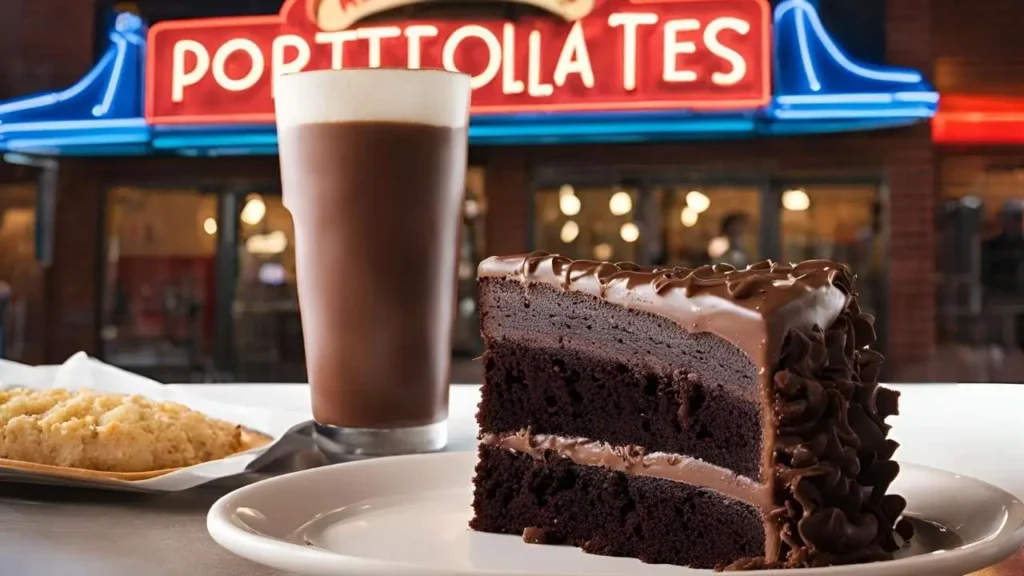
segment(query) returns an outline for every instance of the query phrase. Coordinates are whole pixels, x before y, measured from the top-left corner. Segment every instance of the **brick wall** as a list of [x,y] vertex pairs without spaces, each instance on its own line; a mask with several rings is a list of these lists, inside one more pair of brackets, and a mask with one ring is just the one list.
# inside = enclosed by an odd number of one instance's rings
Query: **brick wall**
[[94,57],[95,23],[96,7],[95,0],[1,0],[0,5],[0,98],[8,98],[39,91],[63,88],[77,81],[92,65]]
[[[937,248],[936,213],[935,161],[929,124],[921,124],[914,128],[901,131],[890,141],[884,164],[890,189],[889,219],[890,223],[889,355],[895,365],[905,365],[930,359],[935,353],[937,335],[936,312],[936,252]],[[888,63],[920,70],[930,78],[934,56],[932,14],[935,0],[889,0],[887,4],[886,46]]]
[[485,238],[484,245],[489,254],[509,254],[523,251],[529,244],[527,224],[531,218],[528,192],[530,185],[530,177],[525,155],[520,153],[499,154],[491,154],[484,173],[484,192],[487,198],[488,210],[486,214]]
[[53,263],[44,271],[47,306],[45,358],[50,362],[60,362],[78,350],[94,354],[99,352],[99,316],[100,295],[98,288],[100,263],[99,240],[102,236],[101,224],[103,185],[87,160],[62,160],[58,171],[57,200],[53,230]]
[[[41,91],[64,88],[77,81],[92,66],[94,55],[95,0],[0,0],[0,101]],[[18,182],[29,181],[33,178],[26,169],[0,162],[0,182]]]
[[927,124],[907,131],[905,138],[892,144],[885,165],[890,191],[889,216],[890,223],[889,294],[889,355],[894,365],[914,363],[929,360],[935,352],[937,334],[936,313],[937,276],[936,265],[937,242],[934,156]]
[[[926,3],[931,8],[932,37],[930,44],[934,53],[935,83],[940,92],[988,94],[1019,96],[1024,93],[1024,50],[1021,46],[1021,26],[1024,22],[1024,3],[1019,0],[988,0],[966,3],[961,0],[932,0]],[[896,5],[913,4],[922,0],[895,0]]]

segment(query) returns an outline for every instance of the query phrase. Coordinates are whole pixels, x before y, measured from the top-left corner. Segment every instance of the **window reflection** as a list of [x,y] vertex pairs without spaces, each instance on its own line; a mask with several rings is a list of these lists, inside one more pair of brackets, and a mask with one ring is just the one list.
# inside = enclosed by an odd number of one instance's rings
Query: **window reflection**
[[783,187],[779,193],[781,208],[781,221],[782,261],[795,262],[810,259],[830,259],[848,264],[858,276],[859,303],[864,310],[879,313],[885,287],[881,285],[885,259],[879,188],[876,184],[840,184],[836,183]]
[[534,244],[537,249],[563,254],[571,258],[616,261],[637,261],[639,252],[638,244],[643,240],[644,232],[642,225],[637,219],[638,189],[631,187],[610,185],[588,187],[565,184],[557,188],[549,188],[538,191],[535,198],[535,213]]
[[476,357],[482,351],[476,293],[476,273],[477,267],[484,253],[484,231],[487,202],[484,189],[484,170],[479,167],[472,167],[467,171],[458,270],[458,286],[457,302],[453,335],[453,354],[462,357]]
[[663,199],[663,221],[665,233],[665,259],[660,264],[694,267],[711,263],[728,263],[740,268],[759,259],[758,238],[760,225],[759,202],[759,189],[755,187],[731,186],[720,186],[708,187],[683,185],[656,191]]
[[214,260],[218,230],[209,223],[216,218],[216,197],[189,190],[164,190],[133,188],[115,188],[108,192],[105,294],[102,335],[104,354],[108,362],[166,380],[189,380],[191,374],[210,364],[215,319],[214,302]]
[[43,270],[36,260],[35,228],[36,224],[36,185],[26,184],[22,185],[0,185],[0,292],[0,302],[0,320],[0,353],[2,357],[31,363],[41,361],[43,328],[40,318],[44,310]]
[[301,381],[305,379],[304,352],[296,284],[294,234],[292,219],[280,196],[253,193],[244,196],[239,215],[238,277],[233,310],[236,377],[248,381]]
[[939,222],[940,253],[936,263],[939,272],[938,307],[939,348],[936,360],[931,363],[950,378],[966,381],[995,381],[1024,382],[1024,166],[1010,157],[1004,162],[981,156],[948,157],[943,164],[941,180],[945,187]]

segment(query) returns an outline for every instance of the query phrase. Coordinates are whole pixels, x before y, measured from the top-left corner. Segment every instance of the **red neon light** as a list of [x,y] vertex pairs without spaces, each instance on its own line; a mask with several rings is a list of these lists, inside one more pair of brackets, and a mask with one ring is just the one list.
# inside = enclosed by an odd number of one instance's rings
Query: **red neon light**
[[[361,5],[360,17],[369,15],[375,2],[383,6],[423,0],[365,0],[355,5],[341,0],[286,0],[279,15],[219,18],[158,23],[149,32],[144,116],[153,124],[265,123],[273,121],[272,77],[308,49],[309,61],[303,69],[329,69],[340,50],[344,67],[370,66],[371,51],[377,51],[380,66],[409,67],[411,34],[437,32],[419,39],[421,67],[442,68],[446,45],[455,68],[489,81],[474,88],[474,114],[513,112],[643,110],[666,109],[720,110],[753,109],[767,105],[771,98],[771,12],[767,0],[516,0],[543,7],[567,17],[584,5],[587,11],[575,23],[553,16],[524,18],[516,20],[385,21],[322,33],[310,18],[313,4],[335,2],[340,6]],[[625,21],[645,16],[656,24],[635,24],[635,58],[630,61]],[[665,54],[673,36],[677,50],[666,77]],[[451,41],[454,33],[465,38],[461,43]],[[634,83],[628,86],[632,68]]]
[[959,144],[976,145],[1005,145],[1024,144],[1024,98],[959,95],[943,95],[940,102],[940,110],[932,120],[933,142],[951,145]]

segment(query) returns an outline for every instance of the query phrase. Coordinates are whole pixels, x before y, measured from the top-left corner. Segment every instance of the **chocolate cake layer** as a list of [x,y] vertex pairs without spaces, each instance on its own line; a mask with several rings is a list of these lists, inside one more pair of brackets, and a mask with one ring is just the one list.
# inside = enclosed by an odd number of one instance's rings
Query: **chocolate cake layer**
[[733,345],[711,334],[687,334],[670,321],[645,312],[607,305],[587,294],[559,292],[545,284],[525,288],[516,282],[495,279],[481,286],[481,319],[489,346],[485,358],[485,382],[477,417],[482,432],[505,433],[530,428],[533,432],[599,439],[612,444],[640,446],[649,451],[686,454],[760,480],[764,456],[762,411],[755,367],[749,358]]
[[666,563],[708,568],[740,558],[764,555],[764,535],[761,515],[757,509],[713,492],[662,479],[632,475],[613,470],[574,464],[569,460],[549,452],[540,459],[495,447],[481,446],[473,504],[476,513],[470,527],[477,530],[528,536],[532,540],[551,544],[564,543],[581,547],[584,551],[597,554],[634,557],[650,563]]

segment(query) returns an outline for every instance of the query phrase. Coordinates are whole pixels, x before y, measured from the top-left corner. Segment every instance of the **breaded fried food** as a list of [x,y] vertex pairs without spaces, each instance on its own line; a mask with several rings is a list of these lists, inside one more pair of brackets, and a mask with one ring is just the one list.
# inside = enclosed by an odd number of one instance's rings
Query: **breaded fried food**
[[240,426],[210,418],[179,403],[151,400],[135,395],[107,394],[89,390],[71,391],[60,389],[37,390],[19,388],[0,391],[0,458],[54,466],[109,472],[144,472],[184,467],[223,458],[245,449]]

